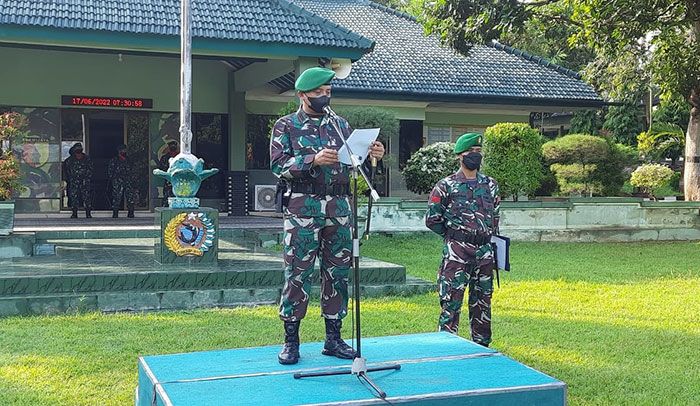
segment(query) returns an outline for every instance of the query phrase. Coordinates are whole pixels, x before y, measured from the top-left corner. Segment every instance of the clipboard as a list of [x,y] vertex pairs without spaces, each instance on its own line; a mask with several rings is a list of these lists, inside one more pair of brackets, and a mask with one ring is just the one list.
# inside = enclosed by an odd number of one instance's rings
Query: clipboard
[[491,239],[491,243],[494,248],[495,258],[495,262],[496,268],[502,270],[506,271],[510,271],[510,263],[509,259],[510,249],[510,238],[500,235],[492,235]]

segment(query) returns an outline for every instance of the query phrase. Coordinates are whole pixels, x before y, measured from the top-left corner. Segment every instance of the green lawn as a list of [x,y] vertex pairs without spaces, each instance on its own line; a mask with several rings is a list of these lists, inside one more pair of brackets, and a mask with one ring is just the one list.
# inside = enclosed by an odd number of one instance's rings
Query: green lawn
[[[494,347],[512,357],[568,383],[569,400],[572,405],[587,404],[700,404],[700,243],[564,244],[516,243],[512,249],[513,272],[501,276],[501,288],[494,293]],[[141,355],[273,344],[281,341],[281,328],[274,306],[267,307],[142,314],[92,314],[0,319],[0,405],[78,405],[131,404],[136,380],[136,356]],[[390,298],[363,302],[363,330],[368,336],[434,331],[438,306],[434,293],[407,298]],[[440,240],[431,236],[410,237],[373,237],[363,247],[363,254],[406,265],[410,274],[433,280],[440,257]],[[322,340],[323,329],[316,304],[302,327],[302,341]],[[468,331],[464,322],[462,335]]]

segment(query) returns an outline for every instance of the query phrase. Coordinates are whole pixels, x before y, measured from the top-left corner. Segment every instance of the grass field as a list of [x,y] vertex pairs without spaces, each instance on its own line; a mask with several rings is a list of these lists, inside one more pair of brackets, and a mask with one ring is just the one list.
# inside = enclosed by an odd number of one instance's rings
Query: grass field
[[[572,405],[624,404],[637,405],[700,405],[700,244],[680,242],[613,244],[515,243],[512,249],[513,272],[501,275],[501,288],[494,293],[494,338],[493,347],[518,360],[566,382],[569,386],[569,400]],[[132,404],[136,378],[136,356],[281,343],[281,328],[274,306],[267,307],[142,314],[92,314],[0,319],[0,405],[75,405]],[[394,297],[363,302],[363,331],[369,336],[434,331],[437,317],[437,299],[434,293],[406,298]],[[440,240],[431,236],[374,237],[362,247],[365,255],[406,265],[410,274],[433,280],[440,256]],[[302,326],[302,341],[322,340],[323,328],[316,303]],[[461,334],[469,334],[465,321]]]

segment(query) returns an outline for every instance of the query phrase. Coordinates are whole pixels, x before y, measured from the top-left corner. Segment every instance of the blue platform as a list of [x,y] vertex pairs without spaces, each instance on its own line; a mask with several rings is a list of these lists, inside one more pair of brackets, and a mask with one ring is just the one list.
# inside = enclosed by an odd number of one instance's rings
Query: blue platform
[[[373,392],[353,375],[293,379],[293,373],[349,367],[349,361],[321,355],[322,343],[308,343],[301,346],[301,359],[298,364],[289,366],[280,365],[276,360],[280,345],[240,349],[139,357],[139,378],[136,399],[136,406],[263,405],[337,405],[341,404],[364,405],[387,404],[374,396]],[[369,367],[394,362],[401,363],[401,370],[368,373],[373,381],[387,393],[387,401],[392,404],[451,405],[560,405],[566,404],[566,384],[515,361],[497,352],[448,333],[427,333],[422,334],[369,338],[362,339],[362,350]]]

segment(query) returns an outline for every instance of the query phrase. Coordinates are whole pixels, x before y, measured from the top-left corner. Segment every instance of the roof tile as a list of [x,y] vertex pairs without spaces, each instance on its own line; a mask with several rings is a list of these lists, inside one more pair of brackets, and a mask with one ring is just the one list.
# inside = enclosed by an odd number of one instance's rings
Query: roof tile
[[600,96],[574,72],[513,48],[499,44],[488,46],[474,46],[466,57],[440,44],[437,37],[424,35],[422,26],[415,18],[366,0],[291,0],[296,4],[376,42],[374,50],[353,64],[353,70],[346,79],[333,81],[335,89],[372,92],[378,90],[399,94],[436,95],[475,97],[496,96],[536,99],[572,99],[602,102]]
[[[365,38],[325,20],[283,0],[192,0],[193,37],[233,40],[245,40],[317,46],[323,44],[333,47],[371,49],[374,44]],[[179,33],[179,0],[0,0],[0,24],[32,25],[45,27],[110,31],[164,35],[175,35]]]

